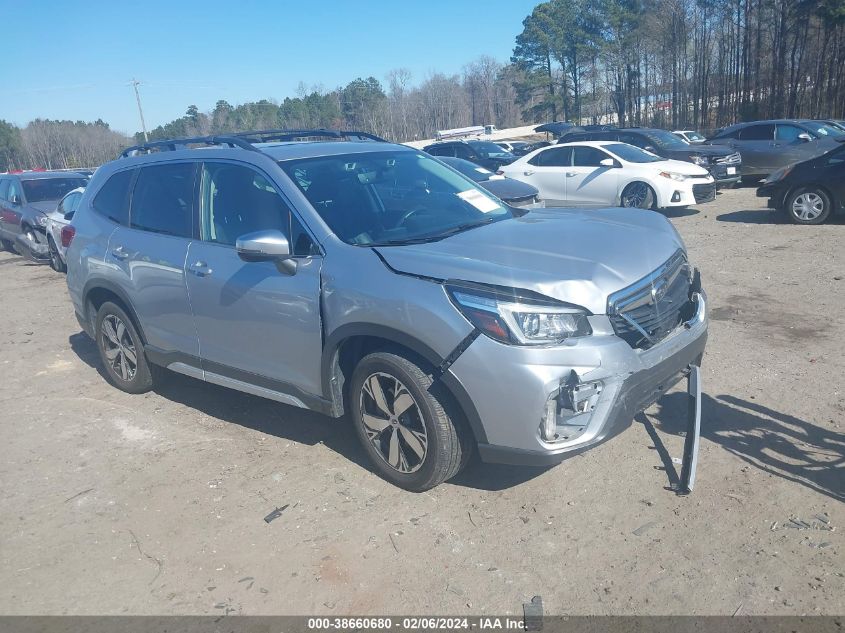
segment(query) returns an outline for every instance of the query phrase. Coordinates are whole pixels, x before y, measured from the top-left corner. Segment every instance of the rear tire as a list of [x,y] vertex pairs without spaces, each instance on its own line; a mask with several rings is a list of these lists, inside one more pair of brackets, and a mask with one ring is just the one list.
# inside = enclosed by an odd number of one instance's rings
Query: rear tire
[[8,252],[15,252],[14,245],[11,241],[4,239],[0,239],[0,250],[4,250]]
[[48,237],[48,244],[50,260],[50,265],[53,270],[60,273],[66,273],[66,266],[60,255],[52,237]]
[[791,221],[796,224],[807,225],[816,225],[824,223],[831,213],[832,207],[830,198],[825,191],[817,187],[812,186],[798,189],[790,193],[785,199],[784,208]]
[[102,364],[109,382],[126,393],[138,394],[148,392],[154,386],[154,375],[145,355],[142,341],[132,321],[121,307],[111,302],[105,302],[98,310],[95,323],[95,339]]
[[656,207],[657,199],[655,192],[650,186],[643,182],[632,182],[625,187],[620,198],[620,203],[622,207],[648,209],[652,210]]
[[349,389],[349,411],[356,433],[378,474],[398,487],[417,492],[428,490],[455,476],[466,463],[471,448],[470,443],[454,418],[459,414],[453,408],[448,396],[416,362],[398,353],[383,351],[369,354],[359,362],[353,373]]

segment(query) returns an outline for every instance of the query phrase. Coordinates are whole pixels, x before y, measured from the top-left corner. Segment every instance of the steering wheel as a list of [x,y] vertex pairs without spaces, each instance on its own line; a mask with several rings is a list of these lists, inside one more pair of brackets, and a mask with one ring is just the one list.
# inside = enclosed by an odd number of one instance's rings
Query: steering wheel
[[424,206],[418,206],[405,213],[396,225],[395,224],[396,228],[403,226],[407,221],[410,218],[416,214],[423,212],[427,212],[428,208]]

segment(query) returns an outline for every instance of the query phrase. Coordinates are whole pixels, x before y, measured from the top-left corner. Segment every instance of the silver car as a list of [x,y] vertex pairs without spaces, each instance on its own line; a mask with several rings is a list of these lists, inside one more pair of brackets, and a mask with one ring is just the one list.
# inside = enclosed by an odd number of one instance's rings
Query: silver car
[[[485,462],[548,465],[610,438],[700,363],[707,336],[706,298],[677,231],[661,214],[633,209],[527,211],[510,207],[470,180],[422,152],[361,133],[317,130],[252,134],[152,143],[134,148],[97,170],[68,228],[67,283],[78,321],[96,342],[108,379],[129,393],[145,392],[167,377],[162,368],[334,417],[348,416],[376,471],[394,484],[414,491],[426,490],[456,475],[476,448]],[[322,142],[301,141],[317,135],[329,138]]]

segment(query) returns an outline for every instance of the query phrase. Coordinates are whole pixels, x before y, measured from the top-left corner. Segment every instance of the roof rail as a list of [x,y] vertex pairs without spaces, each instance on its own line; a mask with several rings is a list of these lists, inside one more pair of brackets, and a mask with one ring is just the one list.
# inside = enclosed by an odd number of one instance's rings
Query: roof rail
[[255,143],[278,141],[290,141],[298,139],[319,137],[328,138],[356,138],[360,140],[366,140],[380,142],[390,142],[385,139],[367,132],[347,130],[335,130],[323,128],[313,129],[275,129],[235,133],[232,136]]
[[144,152],[149,153],[153,151],[175,151],[181,149],[187,149],[189,145],[226,145],[230,147],[236,147],[252,151],[259,151],[251,143],[244,139],[228,135],[216,135],[212,136],[196,137],[173,139],[149,142],[129,147],[121,152],[120,157],[122,158]]

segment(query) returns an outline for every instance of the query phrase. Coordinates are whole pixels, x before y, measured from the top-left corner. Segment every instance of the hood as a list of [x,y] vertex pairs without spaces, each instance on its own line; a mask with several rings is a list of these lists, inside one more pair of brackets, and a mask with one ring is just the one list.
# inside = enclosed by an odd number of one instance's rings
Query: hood
[[529,184],[510,178],[497,178],[480,182],[477,184],[502,200],[506,201],[530,197],[539,194],[538,189]]
[[657,163],[651,163],[655,166],[659,166],[663,169],[689,176],[708,176],[709,174],[706,168],[687,161],[670,159]]
[[533,210],[524,216],[500,221],[430,243],[375,248],[389,266],[398,272],[446,280],[457,280],[529,290],[563,301],[582,306],[594,314],[605,314],[608,295],[630,285],[653,271],[684,245],[681,239],[669,220],[656,212],[618,208],[586,211],[571,209]]
[[46,214],[57,209],[58,199],[53,201],[45,201],[28,203],[27,207],[38,212]]
[[683,149],[673,149],[663,152],[668,156],[682,160],[689,160],[689,155],[698,155],[710,157],[722,157],[731,155],[737,151],[732,148],[718,145],[708,145],[699,143]]

